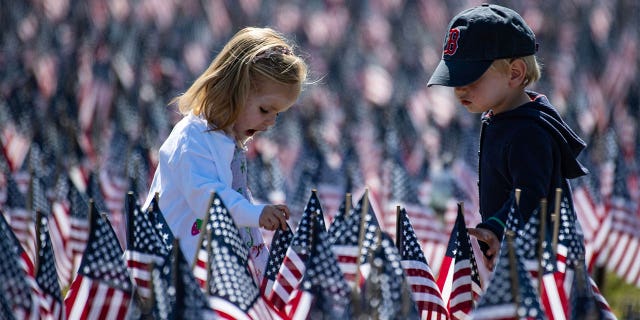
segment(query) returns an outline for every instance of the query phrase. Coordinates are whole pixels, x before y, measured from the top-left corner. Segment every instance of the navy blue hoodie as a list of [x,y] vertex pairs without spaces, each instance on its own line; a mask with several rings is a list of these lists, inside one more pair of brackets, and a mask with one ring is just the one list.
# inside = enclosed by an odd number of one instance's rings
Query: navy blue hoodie
[[580,164],[576,158],[586,145],[561,118],[545,96],[531,91],[526,91],[532,100],[512,110],[495,115],[484,114],[480,140],[479,163],[479,197],[482,220],[478,227],[489,229],[502,239],[512,195],[516,188],[521,189],[519,208],[525,222],[538,206],[542,198],[546,198],[550,204],[554,203],[555,188],[563,188],[563,194],[571,200],[571,192],[567,179],[579,177],[588,173],[585,167]]

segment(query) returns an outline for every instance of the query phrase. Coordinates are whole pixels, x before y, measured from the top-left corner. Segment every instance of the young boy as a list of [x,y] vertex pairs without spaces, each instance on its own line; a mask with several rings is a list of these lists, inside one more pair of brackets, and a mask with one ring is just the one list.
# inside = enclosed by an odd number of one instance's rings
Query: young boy
[[566,180],[584,175],[588,172],[575,158],[586,145],[566,124],[545,96],[525,89],[529,85],[540,78],[540,69],[535,56],[537,45],[534,33],[519,15],[512,10],[498,5],[484,4],[459,13],[451,20],[445,40],[442,59],[428,82],[428,86],[439,85],[454,87],[455,96],[469,112],[482,113],[482,128],[480,136],[479,167],[479,197],[482,222],[475,228],[470,228],[469,233],[478,239],[484,253],[485,266],[493,270],[502,239],[509,209],[511,196],[516,188],[522,190],[519,205],[523,220],[527,221],[531,214],[539,205],[541,199],[546,198],[552,205],[556,188],[563,188],[563,195],[571,199],[570,188]]

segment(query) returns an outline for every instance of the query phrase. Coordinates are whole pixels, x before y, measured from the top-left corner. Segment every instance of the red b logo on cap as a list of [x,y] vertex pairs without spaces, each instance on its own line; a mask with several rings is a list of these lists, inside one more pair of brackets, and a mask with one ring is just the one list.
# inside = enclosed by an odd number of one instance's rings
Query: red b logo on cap
[[460,31],[456,28],[454,28],[449,31],[449,34],[447,38],[447,41],[444,47],[443,55],[454,55],[457,50],[458,46],[458,42]]

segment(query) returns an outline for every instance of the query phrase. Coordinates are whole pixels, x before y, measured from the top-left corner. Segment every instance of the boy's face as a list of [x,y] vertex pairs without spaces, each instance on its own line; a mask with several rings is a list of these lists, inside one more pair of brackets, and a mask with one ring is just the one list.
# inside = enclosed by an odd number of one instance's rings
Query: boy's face
[[509,77],[507,73],[503,72],[492,66],[477,80],[470,84],[463,86],[454,88],[455,95],[459,101],[469,112],[476,113],[481,113],[490,110],[496,113],[510,109],[511,99],[508,98],[512,95],[513,90],[509,85]]
[[260,81],[249,94],[245,104],[240,113],[233,126],[233,131],[237,140],[244,142],[258,132],[265,131],[274,125],[278,114],[287,110],[295,103],[299,94],[299,90],[296,85],[282,84],[266,78],[260,77],[258,81]]

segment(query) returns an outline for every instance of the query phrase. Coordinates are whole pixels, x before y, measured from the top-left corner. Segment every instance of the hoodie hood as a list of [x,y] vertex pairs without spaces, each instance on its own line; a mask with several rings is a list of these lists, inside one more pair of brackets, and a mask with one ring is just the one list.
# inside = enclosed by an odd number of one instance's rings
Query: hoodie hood
[[556,110],[550,103],[546,96],[532,91],[527,91],[527,94],[531,97],[532,101],[521,106],[513,110],[500,114],[499,116],[518,118],[525,117],[533,119],[548,131],[554,138],[560,147],[562,163],[561,165],[563,178],[571,179],[586,175],[589,172],[577,159],[580,152],[585,149],[586,144],[564,121]]

